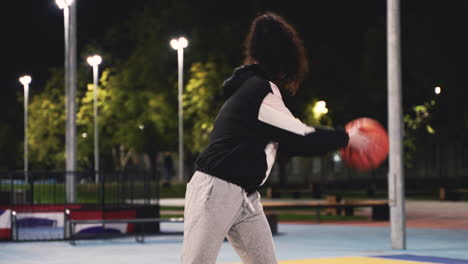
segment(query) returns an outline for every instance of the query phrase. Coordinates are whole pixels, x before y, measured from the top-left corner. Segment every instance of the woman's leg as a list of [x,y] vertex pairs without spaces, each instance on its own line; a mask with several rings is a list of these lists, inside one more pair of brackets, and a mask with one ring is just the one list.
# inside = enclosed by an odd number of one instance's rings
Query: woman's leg
[[260,196],[257,192],[248,197],[255,210],[254,212],[246,205],[240,217],[238,222],[233,225],[229,231],[227,237],[229,241],[241,258],[244,264],[277,264],[275,249],[270,227],[263,211],[263,208],[260,202]]
[[219,251],[229,229],[241,212],[242,198],[242,193],[240,187],[234,185],[214,177],[198,172],[197,171],[187,186],[184,214],[184,237],[182,253],[182,264],[214,264]]

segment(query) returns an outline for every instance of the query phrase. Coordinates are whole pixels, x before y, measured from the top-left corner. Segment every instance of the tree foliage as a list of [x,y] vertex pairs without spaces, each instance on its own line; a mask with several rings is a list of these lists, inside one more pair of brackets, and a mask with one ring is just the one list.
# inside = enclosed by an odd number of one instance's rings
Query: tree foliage
[[44,169],[63,169],[65,164],[65,146],[64,142],[65,138],[65,95],[63,87],[63,70],[57,69],[52,69],[50,78],[43,92],[35,95],[32,99],[29,105],[28,136],[29,152],[31,164],[31,168],[35,169],[39,168]]
[[431,124],[432,117],[434,109],[437,105],[435,98],[431,100],[427,101],[420,105],[416,105],[412,107],[411,111],[405,114],[403,119],[405,127],[404,128],[404,142],[403,142],[405,150],[404,155],[404,162],[406,167],[411,168],[413,167],[414,160],[414,156],[416,151],[417,145],[417,138],[423,134],[435,134],[436,131]]
[[213,62],[202,63],[198,62],[191,65],[189,73],[190,78],[185,88],[183,99],[184,115],[185,126],[187,132],[184,141],[189,150],[193,153],[198,153],[207,145],[210,133],[213,128],[214,119],[222,103],[221,92],[220,92],[223,80],[222,69]]

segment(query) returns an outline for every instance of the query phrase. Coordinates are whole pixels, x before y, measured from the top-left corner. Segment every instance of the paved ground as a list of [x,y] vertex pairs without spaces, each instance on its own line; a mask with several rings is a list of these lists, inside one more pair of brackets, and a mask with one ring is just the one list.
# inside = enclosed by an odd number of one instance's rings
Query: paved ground
[[[468,264],[468,203],[446,202],[426,202],[408,201],[407,206],[408,217],[407,250],[392,250],[389,235],[388,222],[363,221],[350,223],[320,223],[292,224],[280,223],[279,228],[280,234],[274,237],[280,264],[404,264],[429,263]],[[79,241],[75,247],[66,242],[0,243],[0,263],[49,264],[62,263],[73,264],[92,263],[107,264],[135,263],[142,264],[148,263],[167,264],[180,263],[179,257],[182,241],[182,235],[162,235],[147,237],[145,244],[135,243],[133,238],[105,240]],[[218,258],[218,263],[239,263],[239,258],[228,243],[224,243]],[[182,224],[161,224],[162,231],[182,231]],[[175,205],[184,201],[178,200],[162,200],[163,205]],[[366,215],[370,211],[364,210],[358,213]],[[382,257],[390,255],[392,259]]]
[[[442,229],[408,228],[407,233],[407,250],[391,250],[388,227],[376,227],[329,225],[279,224],[280,235],[274,237],[278,257],[283,263],[346,264],[404,264],[400,262],[390,262],[382,260],[378,262],[363,260],[351,262],[349,257],[355,260],[360,257],[407,254],[411,255],[463,259],[463,262],[450,262],[461,264],[468,264],[468,230],[460,229]],[[0,243],[0,263],[43,264],[65,263],[70,264],[126,264],[130,263],[147,264],[173,264],[180,263],[179,256],[183,237],[179,235],[162,235],[147,238],[144,244],[135,243],[133,238],[105,240],[79,241],[75,247],[66,242]],[[228,243],[224,243],[218,258],[218,263],[239,263],[240,260]],[[162,229],[166,231],[182,231],[182,224],[162,224]]]

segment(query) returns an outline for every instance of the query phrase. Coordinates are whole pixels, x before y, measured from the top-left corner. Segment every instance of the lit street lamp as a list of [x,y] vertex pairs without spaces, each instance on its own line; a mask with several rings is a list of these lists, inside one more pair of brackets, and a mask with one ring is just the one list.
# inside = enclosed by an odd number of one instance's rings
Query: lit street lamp
[[28,103],[29,85],[31,82],[31,77],[27,75],[26,75],[19,78],[20,83],[23,85],[24,89],[24,172],[25,182],[27,185],[28,181],[28,139],[27,135],[28,117]]
[[441,92],[441,87],[437,86],[438,87],[435,87],[434,91],[436,95],[439,95]]
[[[73,0],[57,0],[55,1],[59,8],[62,9],[68,9],[68,8],[73,2]],[[66,12],[68,12],[67,10]]]
[[320,121],[321,117],[326,114],[328,113],[328,109],[326,106],[326,102],[322,100],[321,101],[317,101],[314,105],[312,109],[314,117],[316,120]]
[[76,199],[76,181],[75,177],[76,167],[76,152],[77,147],[76,142],[76,104],[75,100],[76,96],[76,90],[77,84],[76,71],[76,1],[70,0],[54,0],[60,9],[63,9],[64,15],[64,31],[65,53],[65,81],[66,103],[66,131],[65,136],[66,170],[66,202],[73,203]]
[[184,178],[184,165],[183,161],[184,157],[183,148],[183,108],[182,104],[183,88],[183,49],[188,46],[188,42],[186,38],[182,37],[178,39],[172,39],[170,42],[171,47],[176,50],[177,50],[178,54],[178,110],[179,116],[178,114],[179,128],[179,178],[182,182]]
[[94,151],[95,171],[95,183],[98,184],[99,182],[99,149],[98,114],[98,65],[102,62],[102,58],[98,55],[94,55],[87,58],[88,64],[93,67],[93,84],[94,84],[93,88],[94,98]]

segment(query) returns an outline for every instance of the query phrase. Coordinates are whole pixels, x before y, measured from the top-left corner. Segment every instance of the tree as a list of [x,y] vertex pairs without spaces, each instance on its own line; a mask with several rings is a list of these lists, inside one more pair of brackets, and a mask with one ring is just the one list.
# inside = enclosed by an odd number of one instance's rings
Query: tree
[[404,154],[404,163],[407,168],[412,168],[414,164],[414,155],[416,151],[417,145],[417,136],[423,133],[432,134],[436,133],[435,129],[430,124],[432,116],[432,113],[437,104],[435,99],[427,101],[420,105],[416,105],[413,107],[411,112],[405,114],[403,120],[405,125],[404,130],[404,145],[405,149]]
[[64,169],[65,161],[64,143],[65,137],[65,99],[63,85],[63,70],[54,68],[50,70],[51,74],[51,78],[49,79],[43,92],[35,95],[32,99],[29,107],[28,138],[30,160],[32,169],[38,168],[45,169]]
[[190,77],[185,88],[183,99],[184,115],[185,127],[187,128],[184,139],[185,144],[192,153],[199,153],[207,145],[210,133],[213,128],[214,119],[223,102],[221,95],[221,89],[224,75],[218,66],[213,62],[208,62],[204,63],[198,62],[191,65],[189,73]]

